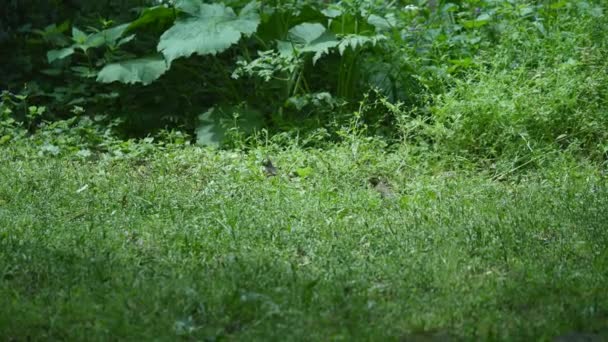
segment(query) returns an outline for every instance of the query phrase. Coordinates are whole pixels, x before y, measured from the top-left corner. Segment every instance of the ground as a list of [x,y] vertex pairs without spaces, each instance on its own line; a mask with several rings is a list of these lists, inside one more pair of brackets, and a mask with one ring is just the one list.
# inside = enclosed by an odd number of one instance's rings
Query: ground
[[[0,307],[0,335],[12,340],[43,339],[80,340],[84,339],[173,340],[182,335],[183,339],[290,340],[513,340],[546,339],[569,333],[606,336],[608,324],[608,248],[608,191],[605,178],[591,167],[564,164],[496,181],[488,172],[409,165],[412,159],[404,151],[382,152],[373,146],[349,145],[322,151],[293,148],[281,151],[221,152],[195,148],[155,152],[141,159],[76,161],[65,158],[31,158],[16,149],[4,149],[0,157]],[[387,197],[368,182],[369,177],[379,178],[394,193]],[[268,177],[262,162],[271,156],[278,175]]]

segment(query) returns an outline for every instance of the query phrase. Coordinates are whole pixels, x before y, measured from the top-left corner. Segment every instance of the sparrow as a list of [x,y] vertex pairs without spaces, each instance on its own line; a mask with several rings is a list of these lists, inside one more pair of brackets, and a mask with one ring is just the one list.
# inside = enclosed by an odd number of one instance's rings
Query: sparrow
[[278,172],[277,168],[275,167],[270,159],[266,159],[263,163],[264,168],[264,172],[267,177],[269,177],[276,176]]
[[372,186],[380,195],[383,199],[387,199],[395,197],[395,192],[391,189],[390,185],[383,180],[377,177],[371,177],[368,181]]

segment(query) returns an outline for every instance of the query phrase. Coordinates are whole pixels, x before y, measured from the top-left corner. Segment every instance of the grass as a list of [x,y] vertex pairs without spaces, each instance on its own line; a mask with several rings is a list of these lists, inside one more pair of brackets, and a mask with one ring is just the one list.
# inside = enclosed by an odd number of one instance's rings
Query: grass
[[[606,179],[591,166],[577,165],[564,159],[537,172],[515,174],[499,182],[489,173],[447,169],[415,159],[403,151],[384,152],[371,143],[342,145],[323,151],[295,149],[280,151],[257,149],[246,152],[216,152],[197,148],[154,152],[145,158],[88,162],[65,159],[25,157],[22,148],[3,148],[0,155],[0,339],[7,340],[333,340],[546,340],[570,332],[593,333],[607,338],[608,316],[608,189]],[[391,186],[396,196],[383,198],[366,181],[372,176],[384,178]],[[281,174],[267,179],[260,168],[269,153]],[[307,177],[288,176],[299,168]]]
[[[39,125],[34,135],[25,131],[36,122],[19,123],[8,115],[19,107],[10,100],[1,102],[0,133],[0,341],[49,340],[344,340],[453,341],[608,340],[608,181],[606,167],[608,146],[607,17],[595,1],[558,2],[541,7],[523,2],[463,2],[467,5],[497,6],[490,22],[478,21],[483,38],[477,46],[473,29],[452,24],[434,41],[432,56],[472,56],[470,65],[448,78],[441,76],[442,61],[425,72],[426,57],[403,58],[418,66],[409,71],[429,89],[415,96],[421,108],[365,96],[350,122],[337,122],[312,133],[305,128],[264,137],[267,145],[289,146],[302,132],[306,146],[323,146],[325,150],[269,147],[234,133],[231,152],[178,146],[188,138],[172,130],[159,139],[167,145],[156,145],[151,139],[123,141],[113,136],[107,125],[86,116]],[[389,139],[399,139],[398,148],[364,136],[381,130],[385,114]],[[269,155],[279,171],[276,177],[265,177],[262,164]],[[97,158],[100,150],[113,158]]]

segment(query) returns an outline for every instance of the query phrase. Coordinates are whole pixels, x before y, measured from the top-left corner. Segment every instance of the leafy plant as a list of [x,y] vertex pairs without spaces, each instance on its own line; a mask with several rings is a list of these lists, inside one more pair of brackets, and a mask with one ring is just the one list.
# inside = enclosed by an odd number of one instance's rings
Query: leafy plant
[[238,16],[234,13],[233,9],[222,4],[205,4],[199,1],[190,0],[177,3],[176,7],[188,16],[178,19],[172,27],[163,33],[158,44],[157,48],[164,56],[168,64],[177,58],[188,57],[194,53],[201,55],[209,54],[214,55],[224,51],[240,40],[242,35],[249,36],[255,32],[260,22],[257,2],[252,2],[247,5],[239,12]]
[[[336,2],[293,0],[262,2],[231,1],[206,3],[201,0],[183,0],[138,4],[132,17],[114,15],[97,21],[98,30],[87,21],[75,22],[63,21],[36,32],[45,44],[55,47],[46,53],[50,67],[43,72],[52,77],[61,76],[69,81],[69,86],[31,85],[33,105],[47,108],[45,116],[59,118],[69,116],[64,109],[74,105],[85,106],[87,111],[121,117],[126,133],[142,136],[167,127],[183,129],[198,135],[196,140],[202,144],[217,144],[229,137],[235,125],[243,125],[241,132],[252,132],[265,126],[272,132],[326,129],[335,132],[348,123],[366,94],[375,94],[372,107],[365,113],[358,113],[370,129],[368,134],[399,135],[397,127],[414,127],[395,118],[389,106],[397,106],[402,113],[417,113],[411,119],[426,123],[426,130],[439,120],[430,107],[466,79],[492,66],[485,58],[497,46],[503,43],[520,47],[504,51],[504,60],[513,65],[521,62],[514,52],[524,48],[526,37],[545,36],[575,15],[602,18],[602,9],[591,1],[547,3],[510,2],[479,0],[419,2],[405,6],[398,2],[347,0]],[[49,98],[62,105],[46,104]]]

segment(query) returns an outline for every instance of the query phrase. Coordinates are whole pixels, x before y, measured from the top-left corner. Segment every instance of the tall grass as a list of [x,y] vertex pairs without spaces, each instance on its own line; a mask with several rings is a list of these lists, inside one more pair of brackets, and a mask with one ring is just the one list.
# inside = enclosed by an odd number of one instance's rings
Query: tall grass
[[[23,151],[2,150],[0,161],[0,338],[9,340],[214,339],[247,340],[412,340],[423,338],[466,340],[517,340],[546,339],[572,331],[606,335],[608,246],[608,187],[593,168],[564,162],[523,178],[500,182],[462,170],[448,173],[430,171],[403,152],[386,153],[378,147],[362,142],[320,151],[293,150],[271,153],[280,175],[266,179],[261,162],[271,150],[257,149],[247,153],[217,153],[193,148],[177,152],[154,153],[145,159],[81,162],[57,158],[21,158]],[[371,175],[384,179],[395,194],[389,198],[381,196],[367,181]],[[300,169],[308,169],[303,178],[292,175]]]
[[599,161],[606,160],[608,149],[608,64],[603,56],[608,52],[607,45],[608,20],[605,15],[590,15],[585,8],[568,12],[559,12],[553,20],[545,23],[542,27],[532,23],[504,28],[499,46],[485,52],[476,59],[478,67],[461,80],[447,93],[436,96],[432,112],[435,128],[435,140],[441,150],[477,159],[494,161],[498,159],[529,161],[549,152],[569,150],[580,156],[590,157]]

